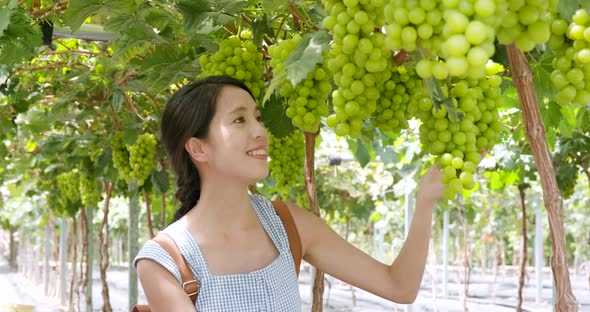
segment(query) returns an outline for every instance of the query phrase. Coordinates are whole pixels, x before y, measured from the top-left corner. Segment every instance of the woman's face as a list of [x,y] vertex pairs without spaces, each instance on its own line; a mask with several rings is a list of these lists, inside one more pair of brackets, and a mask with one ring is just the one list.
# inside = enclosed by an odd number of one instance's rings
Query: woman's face
[[209,128],[208,136],[204,141],[207,148],[207,165],[210,171],[241,180],[248,184],[264,178],[268,175],[268,162],[267,158],[269,142],[267,131],[262,122],[261,114],[255,102],[247,91],[235,86],[225,86],[217,98],[216,111]]

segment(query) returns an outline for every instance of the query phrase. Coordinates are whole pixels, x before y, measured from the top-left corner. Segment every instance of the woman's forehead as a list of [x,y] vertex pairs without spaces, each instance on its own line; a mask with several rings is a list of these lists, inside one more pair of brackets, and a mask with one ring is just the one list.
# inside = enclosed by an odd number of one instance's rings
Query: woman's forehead
[[222,111],[228,113],[232,112],[236,110],[257,110],[258,108],[255,102],[247,91],[235,86],[226,86],[222,89],[218,98],[217,105],[217,110],[221,112]]

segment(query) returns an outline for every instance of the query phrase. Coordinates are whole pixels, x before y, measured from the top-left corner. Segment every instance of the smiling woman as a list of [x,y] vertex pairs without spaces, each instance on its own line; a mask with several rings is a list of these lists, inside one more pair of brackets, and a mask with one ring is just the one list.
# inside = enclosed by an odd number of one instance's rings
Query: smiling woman
[[[177,246],[200,285],[199,297],[194,305],[184,291],[179,268],[169,254],[156,242],[148,241],[134,260],[151,311],[177,310],[220,311],[301,311],[301,302],[297,280],[296,256],[292,254],[286,228],[270,202],[261,196],[248,194],[248,186],[267,176],[269,171],[267,157],[269,136],[262,122],[261,114],[249,89],[240,81],[225,76],[212,76],[192,83],[182,88],[172,97],[164,111],[161,126],[163,142],[178,178],[178,197],[182,205],[175,215],[174,222],[163,231]],[[319,218],[303,209],[287,203],[287,209],[292,216],[296,232],[300,238],[303,259],[320,270],[353,285],[390,300],[403,303],[410,302],[416,297],[424,269],[434,203],[442,196],[443,186],[440,181],[440,171],[434,167],[424,175],[420,184],[414,221],[406,244],[393,264],[389,266],[375,260],[341,238]]]

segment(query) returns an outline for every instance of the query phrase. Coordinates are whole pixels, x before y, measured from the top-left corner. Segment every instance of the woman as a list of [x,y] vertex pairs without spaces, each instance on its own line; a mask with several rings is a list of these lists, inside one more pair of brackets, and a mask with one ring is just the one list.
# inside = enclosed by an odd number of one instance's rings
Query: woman
[[[178,198],[183,204],[174,217],[174,222],[163,231],[175,241],[202,287],[195,307],[182,289],[178,269],[168,254],[156,242],[148,241],[135,260],[138,276],[152,311],[201,311],[302,311],[296,276],[285,230],[270,203],[261,196],[248,194],[248,186],[268,175],[267,155],[269,138],[253,95],[242,82],[228,77],[209,77],[184,86],[170,100],[163,114],[161,125],[162,139],[178,178]],[[419,184],[413,221],[408,237],[395,261],[390,266],[380,263],[345,241],[319,218],[307,211],[292,204],[288,205],[301,239],[303,259],[320,270],[345,282],[395,302],[410,303],[414,301],[420,286],[427,255],[434,203],[442,197],[444,187],[440,182],[440,171],[433,166],[422,178]]]

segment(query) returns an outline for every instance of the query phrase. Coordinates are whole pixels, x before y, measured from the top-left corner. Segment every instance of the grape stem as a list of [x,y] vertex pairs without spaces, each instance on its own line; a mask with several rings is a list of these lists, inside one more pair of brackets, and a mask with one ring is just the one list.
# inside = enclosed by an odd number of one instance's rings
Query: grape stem
[[305,24],[309,25],[313,30],[319,30],[319,26],[318,28],[317,26],[312,24],[308,19],[303,16],[296,6],[292,1],[289,1],[288,3],[290,10],[292,14],[296,19],[296,21],[300,20],[301,21]]
[[408,52],[402,49],[402,50],[397,51],[393,56],[393,58],[395,62],[397,65],[401,65],[411,60],[412,56],[408,54]]
[[[286,19],[287,18],[283,18],[280,23],[278,28],[277,29],[273,43],[274,41],[275,43],[278,39],[278,37]],[[286,35],[286,30],[284,32]]]
[[522,121],[519,122],[519,123],[514,126],[512,126],[512,127],[506,124],[503,124],[504,126],[505,127],[511,131],[512,132],[513,132],[517,129],[522,125]]
[[127,92],[123,92],[124,95],[126,99],[126,102],[129,107],[129,108],[140,120],[145,121],[145,118],[141,116],[138,112],[136,107],[134,106],[132,101],[129,95]]

